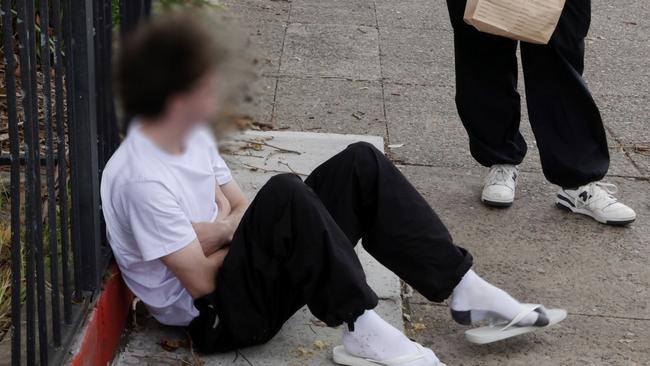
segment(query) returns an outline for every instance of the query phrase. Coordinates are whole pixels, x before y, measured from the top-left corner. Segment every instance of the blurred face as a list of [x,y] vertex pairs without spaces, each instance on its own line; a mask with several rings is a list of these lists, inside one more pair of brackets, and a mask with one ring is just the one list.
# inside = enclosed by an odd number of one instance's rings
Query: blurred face
[[188,130],[195,126],[195,125],[211,121],[216,117],[219,110],[220,102],[220,85],[217,71],[213,71],[206,75],[196,83],[192,89],[184,93],[176,95],[170,98],[167,111],[169,116],[179,123],[182,130]]

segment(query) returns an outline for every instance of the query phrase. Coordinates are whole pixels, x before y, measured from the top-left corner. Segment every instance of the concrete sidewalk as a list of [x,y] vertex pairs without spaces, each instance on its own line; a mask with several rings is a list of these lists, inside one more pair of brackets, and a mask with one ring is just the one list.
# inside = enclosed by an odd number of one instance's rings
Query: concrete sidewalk
[[530,144],[516,204],[509,210],[486,209],[478,201],[484,170],[470,158],[466,136],[454,106],[453,39],[444,0],[301,0],[281,1],[259,0],[227,1],[231,12],[241,18],[263,62],[251,103],[242,104],[258,120],[294,130],[345,133],[367,133],[385,137],[390,155],[442,217],[458,243],[473,251],[477,271],[523,300],[568,308],[571,316],[556,330],[484,347],[469,346],[463,339],[462,328],[450,321],[446,307],[430,303],[417,294],[404,302],[412,320],[405,325],[413,338],[433,348],[442,360],[451,365],[649,365],[650,355],[650,129],[650,8],[646,0],[592,0],[593,24],[587,40],[586,78],[605,119],[612,161],[608,180],[619,185],[619,197],[638,211],[639,221],[627,228],[612,228],[558,211],[551,202],[556,188],[546,182],[542,175],[537,148],[524,111],[522,130]]
[[[586,77],[605,118],[612,160],[609,179],[621,188],[620,198],[637,210],[640,219],[628,228],[612,228],[556,210],[551,201],[556,190],[542,176],[536,144],[525,116],[521,128],[529,143],[529,156],[524,164],[518,200],[510,210],[496,210],[483,207],[478,200],[484,170],[469,155],[466,136],[454,106],[453,42],[444,0],[225,0],[228,13],[240,20],[256,52],[258,77],[250,93],[242,98],[241,109],[257,121],[297,131],[374,135],[384,137],[389,154],[441,216],[459,245],[466,247],[475,255],[475,270],[524,301],[568,308],[570,317],[554,330],[482,347],[472,346],[463,341],[463,328],[452,323],[444,304],[431,304],[416,293],[404,300],[410,336],[433,349],[448,365],[650,365],[650,128],[650,8],[646,0],[594,0],[592,29],[587,41]],[[269,348],[243,351],[253,365],[321,365],[329,351],[314,351],[313,341],[336,336],[325,329],[311,326],[317,334],[299,327],[310,319],[305,313]],[[305,336],[297,353],[310,356],[290,361],[282,357],[294,352],[288,337],[299,334]],[[131,341],[156,343],[160,333],[151,333]],[[175,358],[179,353],[150,347],[152,357],[161,354]],[[249,365],[240,356],[234,364]]]

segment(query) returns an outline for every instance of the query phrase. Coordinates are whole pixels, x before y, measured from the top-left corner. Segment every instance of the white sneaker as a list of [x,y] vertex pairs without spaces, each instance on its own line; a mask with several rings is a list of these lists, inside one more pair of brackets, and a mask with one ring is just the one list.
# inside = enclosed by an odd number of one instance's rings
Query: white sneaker
[[589,216],[601,223],[612,225],[625,225],[635,221],[636,217],[635,211],[622,203],[618,202],[613,195],[618,192],[618,188],[613,184],[601,182],[593,182],[576,189],[562,189],[558,192],[556,200],[556,205],[563,209]]
[[514,201],[519,169],[516,165],[493,165],[490,169],[485,181],[485,183],[482,194],[482,201],[487,205],[499,207],[510,207]]

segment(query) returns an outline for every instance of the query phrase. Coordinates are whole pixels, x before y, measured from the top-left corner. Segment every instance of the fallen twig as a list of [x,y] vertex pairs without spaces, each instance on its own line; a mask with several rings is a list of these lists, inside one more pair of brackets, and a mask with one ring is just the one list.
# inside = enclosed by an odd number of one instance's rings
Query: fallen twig
[[228,155],[239,156],[248,157],[259,158],[263,159],[266,158],[265,156],[249,154],[244,154],[232,152],[229,152]]
[[642,142],[643,143],[638,143],[622,144],[617,146],[616,148],[626,151],[627,150],[643,155],[650,155],[650,143]]
[[241,354],[241,357],[251,366],[255,366],[250,362],[252,361],[248,360],[246,356],[238,350],[235,350],[235,357],[232,362],[234,363],[238,358]]
[[295,172],[293,171],[286,171],[271,169],[269,169],[248,164],[241,164],[253,171],[259,171],[257,170],[267,173],[291,173],[302,176],[308,176],[307,174]]
[[260,145],[272,148],[278,150],[279,152],[295,154],[299,155],[303,154],[301,152],[294,150],[287,149],[283,148],[273,145],[267,143],[263,141],[249,140],[240,140],[248,144],[255,145]]
[[203,366],[204,362],[197,356],[194,350],[193,343],[191,337],[187,331],[186,335],[188,339],[188,342],[191,359],[191,363],[195,366]]
[[304,174],[296,172],[288,163],[282,161],[278,161],[278,164],[284,165],[285,166],[294,174],[305,176],[307,176],[307,174]]

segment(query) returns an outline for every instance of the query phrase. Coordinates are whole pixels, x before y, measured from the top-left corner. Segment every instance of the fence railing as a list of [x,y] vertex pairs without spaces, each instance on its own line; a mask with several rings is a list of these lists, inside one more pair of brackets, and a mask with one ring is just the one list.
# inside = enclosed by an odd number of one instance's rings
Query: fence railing
[[151,0],[2,0],[2,48],[4,68],[3,86],[6,96],[1,121],[8,134],[7,143],[3,142],[0,168],[10,171],[9,201],[0,210],[7,209],[10,222],[11,240],[3,246],[10,246],[11,262],[2,264],[11,266],[11,327],[4,335],[3,343],[10,343],[12,365],[60,364],[74,333],[99,286],[109,257],[100,212],[99,185],[101,170],[120,141],[111,85],[111,59],[114,36],[123,36],[150,12]]

